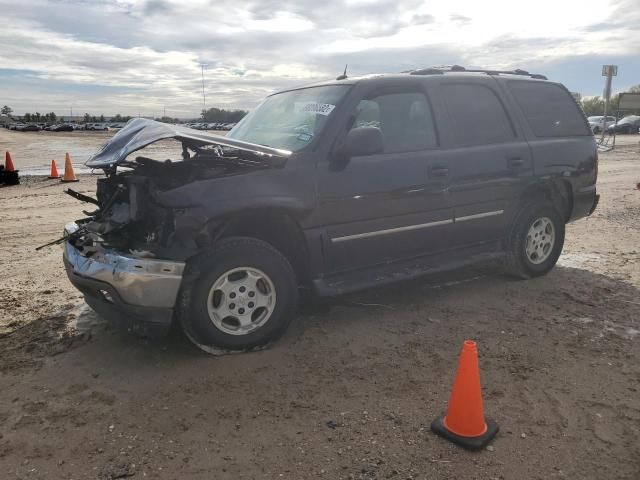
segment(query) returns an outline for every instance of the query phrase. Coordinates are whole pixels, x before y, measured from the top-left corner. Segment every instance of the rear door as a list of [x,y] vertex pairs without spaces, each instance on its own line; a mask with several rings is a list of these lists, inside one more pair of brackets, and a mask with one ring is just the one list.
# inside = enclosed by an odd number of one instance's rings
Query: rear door
[[353,100],[352,112],[338,136],[345,135],[351,129],[366,127],[380,127],[384,142],[384,152],[372,155],[352,157],[345,166],[337,167],[329,160],[318,165],[317,180],[318,196],[317,221],[323,225],[325,241],[325,270],[330,273],[354,269],[439,251],[448,247],[446,238],[453,223],[452,210],[448,201],[448,172],[445,166],[429,97],[419,81],[411,82],[405,81],[396,85],[387,83],[383,87],[372,85],[365,86]]
[[509,222],[510,211],[523,188],[530,180],[533,174],[533,166],[530,148],[515,117],[508,113],[507,102],[494,79],[488,76],[468,79],[461,78],[438,82],[439,97],[447,126],[443,141],[446,147],[446,162],[450,165],[451,175],[450,195],[454,212],[453,245],[464,246],[494,241],[503,237]]

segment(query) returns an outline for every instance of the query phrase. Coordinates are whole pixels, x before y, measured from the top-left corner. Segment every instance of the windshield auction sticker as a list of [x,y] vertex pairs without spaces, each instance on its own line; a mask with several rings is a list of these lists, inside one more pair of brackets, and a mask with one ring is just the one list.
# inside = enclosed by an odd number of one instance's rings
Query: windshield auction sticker
[[318,114],[322,115],[327,116],[332,112],[336,105],[331,104],[312,102],[295,102],[295,111],[314,114]]

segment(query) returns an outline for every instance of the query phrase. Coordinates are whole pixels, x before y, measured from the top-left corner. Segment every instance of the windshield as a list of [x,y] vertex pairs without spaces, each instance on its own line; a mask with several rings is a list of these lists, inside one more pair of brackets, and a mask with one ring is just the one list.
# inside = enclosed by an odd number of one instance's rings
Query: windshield
[[328,85],[330,86],[313,87],[276,94],[266,98],[259,106],[245,117],[227,136],[235,139],[279,149],[294,151],[300,150],[310,143],[314,137],[322,131],[335,107],[348,91],[349,85]]

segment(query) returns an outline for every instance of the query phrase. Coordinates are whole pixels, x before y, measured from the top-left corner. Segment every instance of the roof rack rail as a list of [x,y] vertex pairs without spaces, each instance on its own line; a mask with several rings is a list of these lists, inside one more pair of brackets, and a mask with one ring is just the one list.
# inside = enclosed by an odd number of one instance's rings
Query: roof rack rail
[[539,74],[533,74],[521,69],[509,70],[469,69],[467,69],[459,65],[452,65],[450,66],[436,66],[414,70],[407,72],[411,75],[423,75],[442,74],[446,72],[462,72],[485,73],[489,75],[497,75],[504,74],[528,76],[535,79],[547,80],[546,76]]

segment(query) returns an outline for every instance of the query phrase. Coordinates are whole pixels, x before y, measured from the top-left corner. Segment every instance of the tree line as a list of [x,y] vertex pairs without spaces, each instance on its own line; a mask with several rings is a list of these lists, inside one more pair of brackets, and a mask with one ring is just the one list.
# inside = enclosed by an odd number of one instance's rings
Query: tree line
[[[40,122],[55,123],[59,121],[63,121],[63,117],[59,117],[55,112],[51,112],[44,114],[37,112],[33,113],[27,112],[22,117],[23,121],[28,122]],[[120,113],[107,119],[104,115],[96,116],[85,113],[82,119],[85,123],[110,122],[125,123],[130,120],[133,116],[122,116]],[[0,109],[0,113],[7,116],[12,117],[13,111],[11,107],[5,105]]]
[[248,112],[243,110],[228,110],[217,108],[210,108],[207,110],[202,110],[201,115],[202,121],[209,123],[236,123],[240,121]]
[[[212,123],[236,123],[242,119],[248,112],[243,110],[228,110],[217,108],[211,108],[201,112],[201,121]],[[81,120],[85,123],[102,123],[107,122],[124,123],[134,117],[117,114],[107,119],[104,115],[96,116],[85,113]],[[43,122],[54,123],[57,121],[62,121],[62,118],[57,116],[54,112],[43,114],[38,112],[34,113],[25,113],[22,118],[26,122]],[[155,119],[165,123],[181,123],[181,119],[165,116]],[[5,104],[0,110],[1,113],[10,117],[12,116],[13,109]]]
[[[600,116],[604,114],[604,109],[605,103],[604,99],[599,96],[584,98],[578,93],[574,95],[580,104],[586,116]],[[616,116],[620,99],[620,94],[616,94],[611,96],[609,104],[608,115]],[[634,110],[632,111],[626,111],[620,112],[622,116],[633,115],[640,115],[640,110]],[[640,85],[635,85],[628,89],[627,92],[634,93],[640,93]]]

